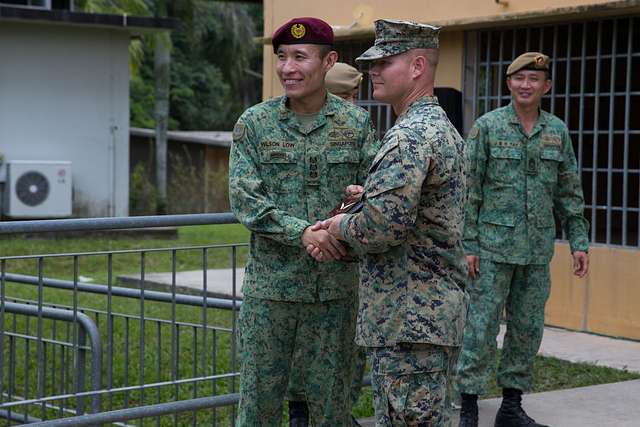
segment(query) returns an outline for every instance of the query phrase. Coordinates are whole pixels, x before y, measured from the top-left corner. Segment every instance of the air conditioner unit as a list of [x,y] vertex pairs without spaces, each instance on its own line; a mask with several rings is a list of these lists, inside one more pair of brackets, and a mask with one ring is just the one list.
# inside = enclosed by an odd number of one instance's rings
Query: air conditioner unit
[[8,161],[7,166],[7,177],[5,190],[4,211],[6,216],[14,218],[55,218],[72,216],[72,185],[71,162],[67,161]]

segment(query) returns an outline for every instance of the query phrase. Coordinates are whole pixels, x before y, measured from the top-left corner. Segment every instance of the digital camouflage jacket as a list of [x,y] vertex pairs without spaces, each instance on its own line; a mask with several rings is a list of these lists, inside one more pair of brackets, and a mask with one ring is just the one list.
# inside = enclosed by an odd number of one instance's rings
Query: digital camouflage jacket
[[542,110],[530,136],[524,133],[512,104],[483,115],[476,121],[469,134],[467,142],[469,199],[466,214],[464,236],[464,246],[467,254],[476,254],[496,262],[511,263],[520,265],[549,263],[554,252],[555,228],[554,211],[558,216],[568,238],[572,251],[588,251],[588,223],[583,215],[584,203],[573,147],[566,125],[558,118]]
[[329,213],[345,197],[344,190],[347,185],[363,183],[369,166],[379,144],[367,112],[333,95],[328,95],[326,103],[314,121],[304,126],[287,106],[287,97],[274,98],[252,107],[244,112],[234,128],[234,139],[230,155],[229,192],[231,207],[238,220],[251,231],[249,252],[243,288],[244,295],[271,300],[307,302],[324,301],[353,296],[357,286],[357,264],[342,262],[318,263],[307,254],[301,243],[301,237],[305,228],[327,217]]
[[340,224],[341,232],[347,242],[363,255],[361,262],[359,296],[360,307],[357,325],[356,340],[360,345],[371,347],[393,346],[398,343],[428,343],[437,345],[456,346],[461,344],[468,297],[464,289],[466,277],[466,264],[461,243],[466,187],[464,153],[464,142],[448,119],[435,97],[424,97],[414,102],[397,120],[395,124],[385,135],[381,148],[374,159],[365,184],[364,205],[361,213],[345,216]]

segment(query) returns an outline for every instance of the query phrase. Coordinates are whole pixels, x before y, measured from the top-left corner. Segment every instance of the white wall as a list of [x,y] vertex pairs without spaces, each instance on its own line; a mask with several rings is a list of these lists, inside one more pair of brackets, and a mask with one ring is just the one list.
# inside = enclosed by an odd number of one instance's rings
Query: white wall
[[[129,35],[126,31],[97,28],[85,28],[60,25],[0,22],[0,150],[6,160],[71,160],[73,172],[73,216],[93,217],[100,216],[124,216],[128,214],[129,167],[129,83],[128,56]],[[5,175],[3,166],[0,175],[3,181]]]

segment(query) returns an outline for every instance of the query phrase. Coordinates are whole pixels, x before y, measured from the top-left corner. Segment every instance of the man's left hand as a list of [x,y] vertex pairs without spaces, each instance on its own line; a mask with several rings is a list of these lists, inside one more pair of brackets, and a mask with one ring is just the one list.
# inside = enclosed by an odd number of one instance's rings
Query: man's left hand
[[577,251],[572,254],[573,258],[573,274],[579,277],[582,278],[587,274],[589,266],[589,258],[587,253],[582,251]]

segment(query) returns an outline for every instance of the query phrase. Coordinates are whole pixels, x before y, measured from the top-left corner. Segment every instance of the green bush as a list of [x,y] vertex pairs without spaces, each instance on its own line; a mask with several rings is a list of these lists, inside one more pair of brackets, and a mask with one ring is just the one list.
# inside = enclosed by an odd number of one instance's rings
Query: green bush
[[158,208],[157,203],[158,199],[157,195],[157,191],[151,181],[149,172],[145,163],[138,163],[131,174],[130,179],[129,206],[130,215],[152,215],[156,213]]

